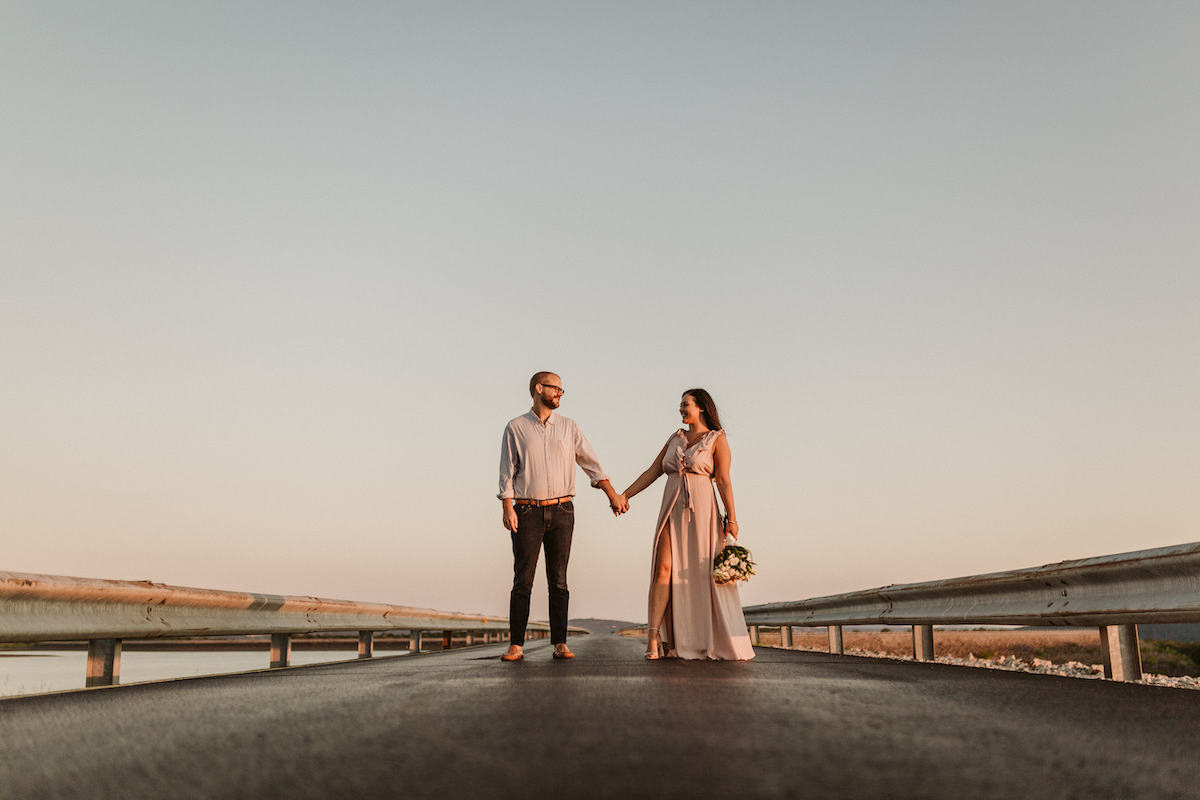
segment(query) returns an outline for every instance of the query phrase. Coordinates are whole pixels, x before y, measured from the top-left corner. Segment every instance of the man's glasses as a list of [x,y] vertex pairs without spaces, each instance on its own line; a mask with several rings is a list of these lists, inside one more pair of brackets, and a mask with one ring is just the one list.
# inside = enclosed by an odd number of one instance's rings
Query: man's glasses
[[538,384],[544,388],[550,389],[556,392],[560,395],[565,395],[565,389],[560,386],[558,386],[547,384]]

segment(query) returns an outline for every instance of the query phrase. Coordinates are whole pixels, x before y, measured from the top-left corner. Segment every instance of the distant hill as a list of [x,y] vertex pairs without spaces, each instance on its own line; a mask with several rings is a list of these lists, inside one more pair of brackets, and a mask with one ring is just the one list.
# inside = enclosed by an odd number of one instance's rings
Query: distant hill
[[[1154,624],[1138,624],[1138,633],[1141,640],[1175,641],[1185,643],[1200,642],[1200,623],[1158,623]],[[1060,626],[1027,626],[1028,629],[1049,630],[1066,630]]]
[[1172,624],[1138,624],[1138,631],[1141,639],[1147,639],[1184,642],[1200,642],[1200,623],[1176,623]]
[[603,619],[588,618],[586,619],[569,619],[569,625],[586,629],[594,634],[603,633],[614,633],[619,630],[641,624],[633,622]]

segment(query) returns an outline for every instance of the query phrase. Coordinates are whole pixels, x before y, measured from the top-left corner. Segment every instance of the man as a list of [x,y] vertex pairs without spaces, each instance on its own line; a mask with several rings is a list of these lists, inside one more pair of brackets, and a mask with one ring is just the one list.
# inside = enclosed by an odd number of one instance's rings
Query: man
[[545,548],[553,658],[561,659],[575,658],[566,643],[569,595],[566,576],[574,525],[573,495],[576,463],[588,474],[592,486],[605,492],[615,515],[626,512],[629,506],[624,497],[614,491],[591,446],[574,421],[555,413],[565,392],[560,376],[551,372],[537,372],[528,384],[534,407],[529,412],[510,421],[505,428],[501,450],[498,497],[502,503],[502,524],[511,532],[514,558],[514,579],[510,597],[510,648],[501,658],[506,661],[521,661],[530,605],[530,597],[540,550]]

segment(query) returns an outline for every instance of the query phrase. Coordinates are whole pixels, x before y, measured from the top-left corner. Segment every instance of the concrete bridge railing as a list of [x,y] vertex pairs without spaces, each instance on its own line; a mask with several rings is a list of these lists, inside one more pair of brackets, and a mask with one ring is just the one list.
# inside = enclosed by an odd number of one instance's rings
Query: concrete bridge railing
[[1061,562],[1031,568],[911,584],[889,586],[805,600],[749,606],[743,610],[755,644],[759,626],[780,627],[785,647],[791,644],[792,627],[828,627],[830,653],[843,653],[843,626],[857,624],[912,625],[914,658],[927,661],[934,658],[933,625],[979,624],[1098,627],[1106,677],[1131,682],[1142,677],[1137,624],[1200,621],[1200,542],[1168,547]]
[[[412,651],[420,650],[422,633],[441,632],[443,647],[450,648],[455,632],[465,632],[465,643],[504,641],[508,639],[508,619],[472,614],[310,597],[246,593],[172,586],[145,581],[137,582],[0,572],[0,642],[88,641],[87,687],[118,683],[122,640],[255,634],[271,634],[270,667],[289,666],[292,634],[358,631],[358,656],[365,659],[373,655],[373,633],[380,631],[406,631],[410,636]],[[544,623],[529,623],[530,638],[548,637],[549,627]]]

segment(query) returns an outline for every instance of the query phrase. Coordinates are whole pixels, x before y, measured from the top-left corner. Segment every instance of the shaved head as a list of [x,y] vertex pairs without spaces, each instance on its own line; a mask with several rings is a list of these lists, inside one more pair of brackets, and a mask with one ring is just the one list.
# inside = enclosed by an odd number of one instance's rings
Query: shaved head
[[535,388],[539,383],[543,383],[550,378],[557,378],[561,377],[555,373],[547,371],[541,371],[536,373],[531,377],[529,385],[529,392],[532,397],[535,393]]

